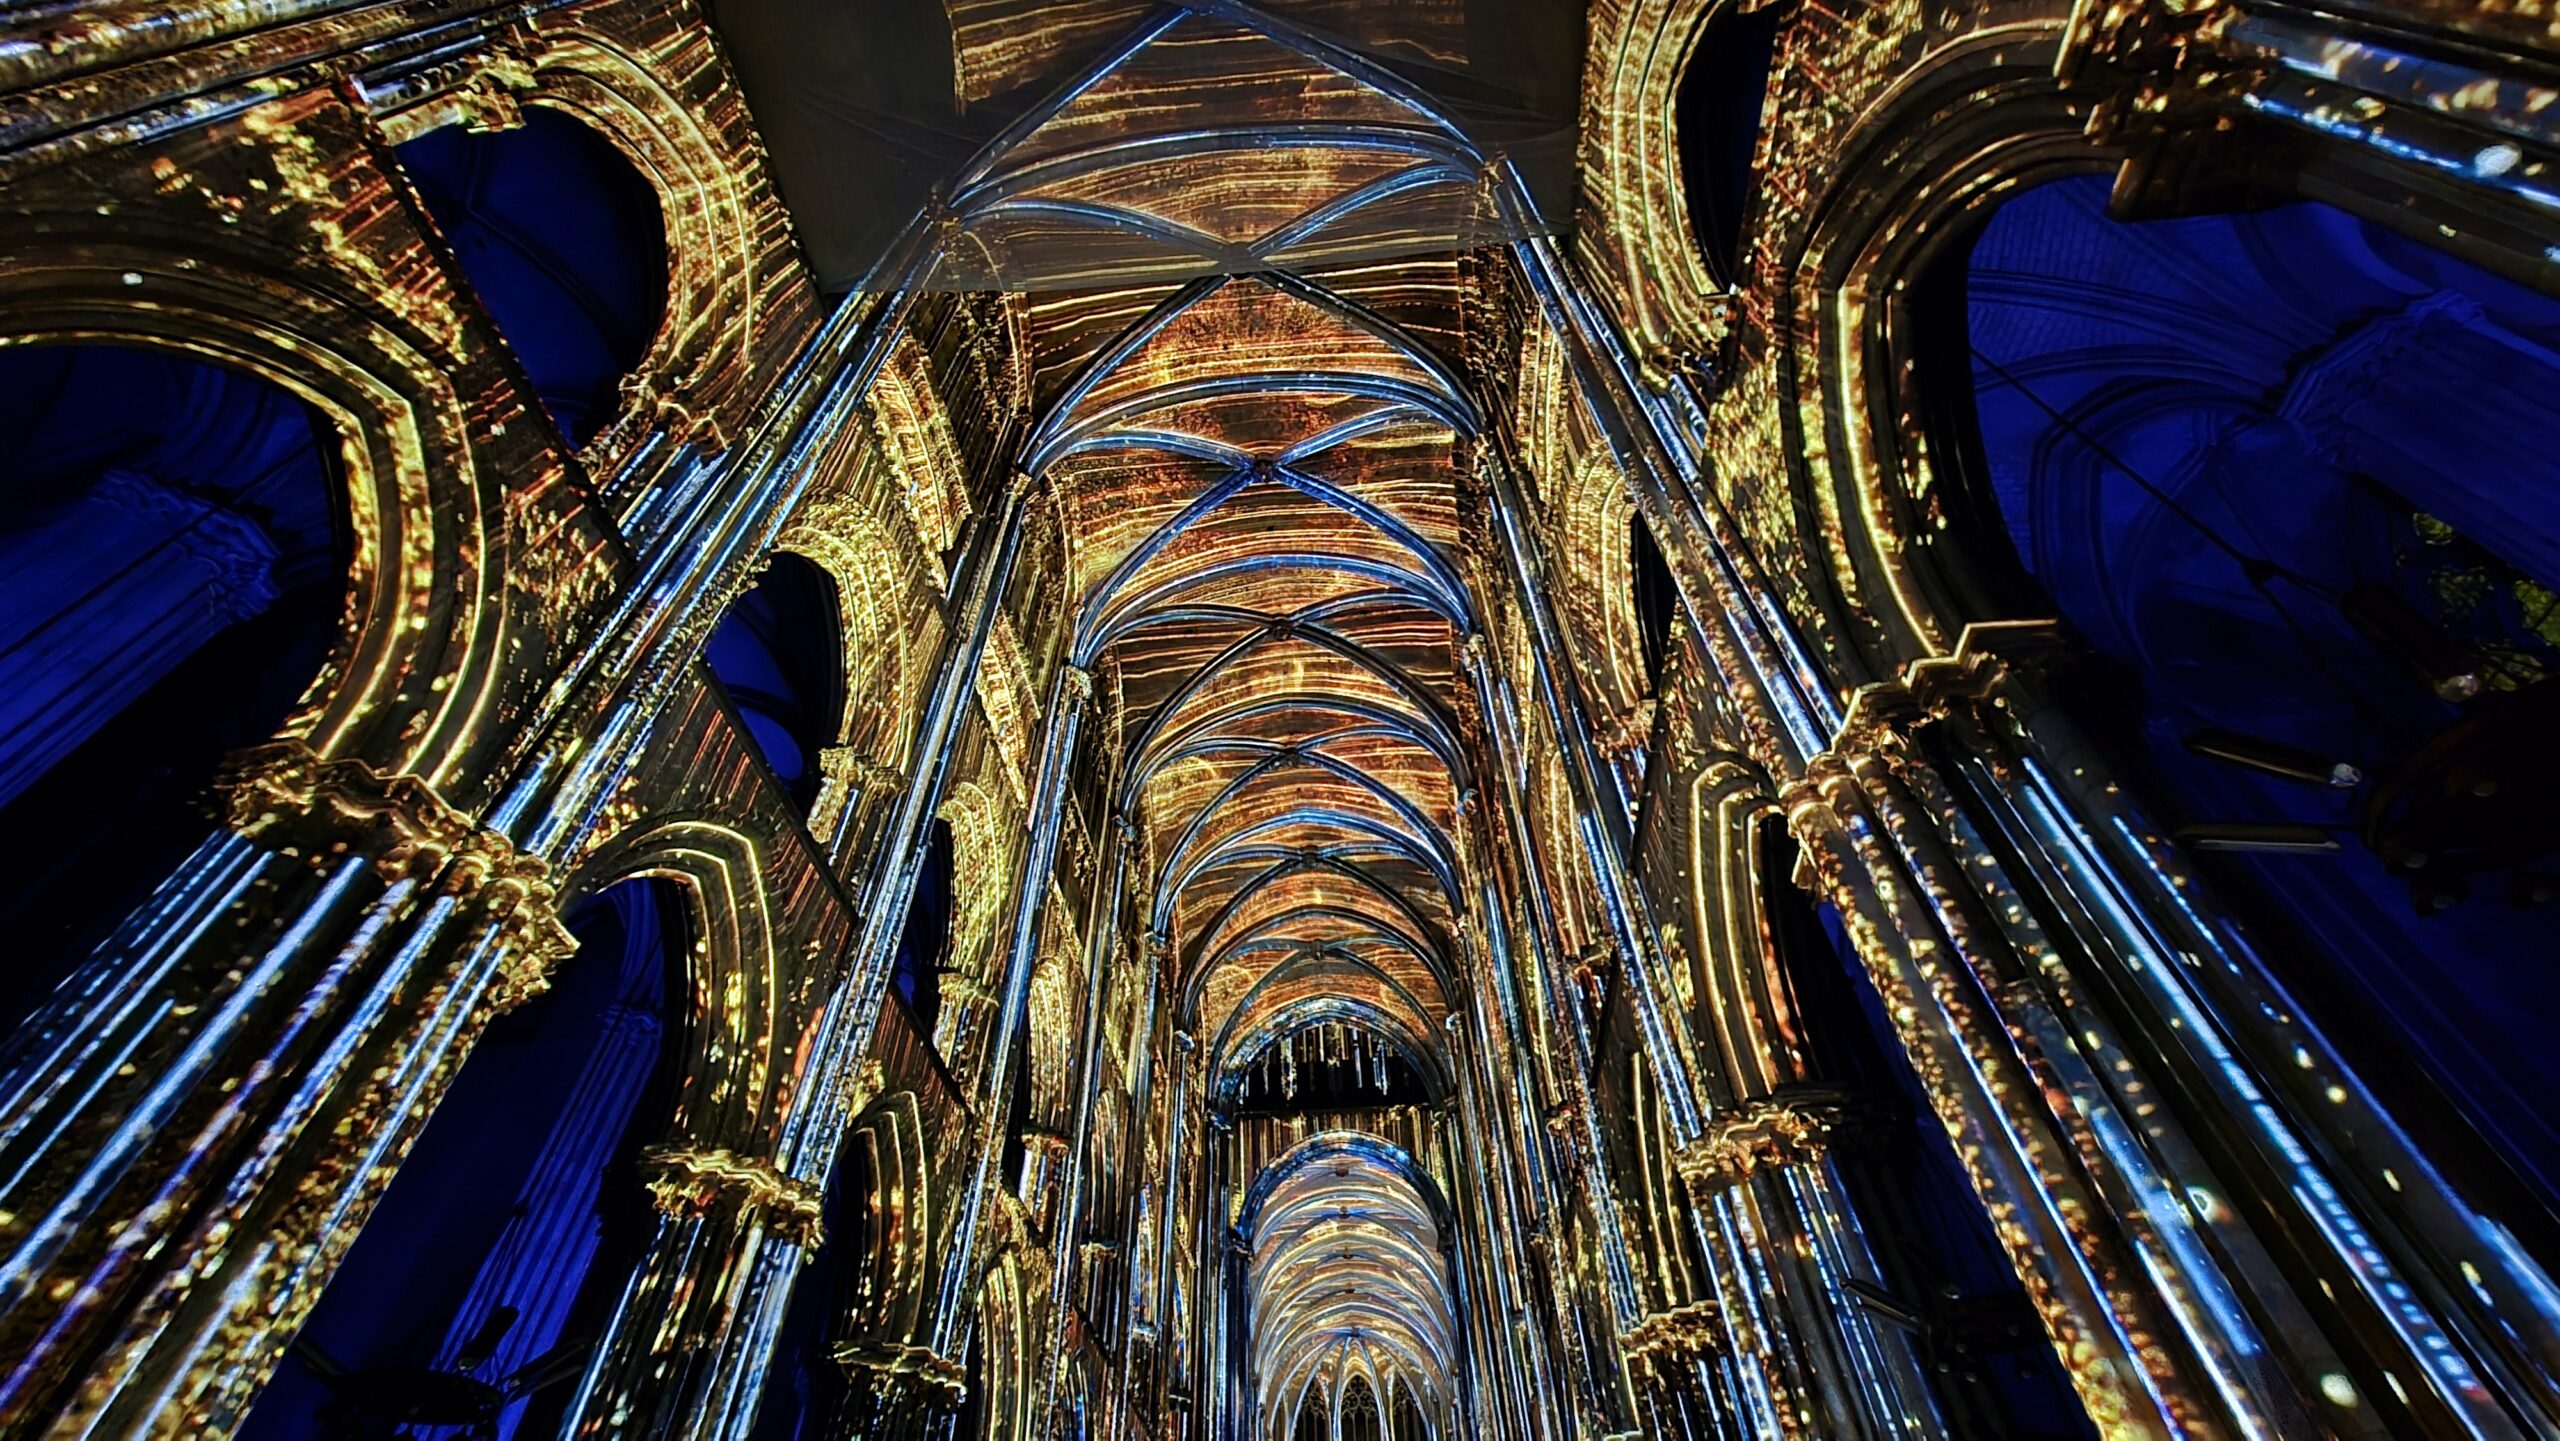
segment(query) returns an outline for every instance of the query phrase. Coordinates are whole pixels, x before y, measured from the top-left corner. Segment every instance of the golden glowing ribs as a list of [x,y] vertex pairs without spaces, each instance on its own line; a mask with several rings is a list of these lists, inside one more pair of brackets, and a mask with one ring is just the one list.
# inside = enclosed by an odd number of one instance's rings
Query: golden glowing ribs
[[[1340,54],[1233,6],[1207,16],[1080,6],[1038,46],[1007,48],[1012,6],[960,6],[954,17],[970,94],[1078,45],[1096,57],[1080,86],[956,194],[971,259],[994,283],[1025,290],[1037,410],[1027,464],[1059,497],[1075,660],[1118,663],[1125,776],[1114,807],[1147,832],[1149,926],[1175,958],[1176,1025],[1199,1038],[1216,1086],[1298,1028],[1348,1024],[1382,1039],[1429,1079],[1449,1075],[1445,1027],[1461,985],[1463,644],[1479,608],[1462,568],[1458,449],[1479,427],[1479,409],[1455,362],[1463,325],[1457,257],[1481,193],[1482,158],[1425,103]],[[1433,1409],[1449,1397],[1454,1317],[1437,1203],[1421,1170],[1377,1136],[1349,1132],[1312,1139],[1267,1169],[1251,1203],[1253,1342],[1269,1408],[1336,1391],[1352,1376]]]

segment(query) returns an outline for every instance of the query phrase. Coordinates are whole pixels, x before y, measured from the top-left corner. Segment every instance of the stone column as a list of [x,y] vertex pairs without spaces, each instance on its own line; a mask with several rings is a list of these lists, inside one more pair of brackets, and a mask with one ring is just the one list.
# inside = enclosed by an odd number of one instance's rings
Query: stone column
[[1015,1042],[1026,1007],[1039,930],[1057,854],[1070,775],[1092,689],[1092,674],[1069,660],[1060,663],[1043,720],[1039,771],[1033,791],[1029,831],[1013,880],[1013,923],[1001,975],[1001,1006],[993,1032],[984,1083],[973,1105],[978,1123],[969,1148],[972,1169],[940,1287],[934,1326],[934,1350],[949,1355],[967,1322],[967,1298],[973,1294],[981,1219],[1002,1164],[1014,1066],[1022,1062]]
[[649,1148],[641,1157],[645,1183],[661,1218],[646,1258],[631,1278],[569,1411],[563,1434],[581,1437],[699,1433],[702,1418],[729,1415],[755,1398],[737,1395],[744,1378],[725,1360],[726,1340],[739,1318],[759,1252],[771,1246],[804,1253],[823,1242],[821,1189],[783,1173],[769,1160],[715,1147],[672,1145]]
[[422,782],[282,742],[238,756],[222,782],[228,822],[78,974],[18,1038],[0,1087],[1,1238],[0,1340],[11,1359],[0,1385],[0,1430],[74,1424],[124,1434],[219,1435],[236,1426],[488,1019],[539,990],[573,943],[557,918],[546,868],[453,810]]

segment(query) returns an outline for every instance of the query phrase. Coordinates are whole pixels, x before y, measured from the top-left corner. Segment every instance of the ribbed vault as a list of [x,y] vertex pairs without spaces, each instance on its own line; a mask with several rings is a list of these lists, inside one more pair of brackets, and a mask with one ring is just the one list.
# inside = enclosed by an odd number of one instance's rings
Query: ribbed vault
[[[1451,1085],[1446,1022],[1462,1002],[1460,797],[1468,787],[1458,655],[1479,611],[1460,565],[1459,449],[1478,433],[1480,410],[1455,364],[1462,324],[1458,254],[1486,194],[1487,162],[1426,98],[1374,63],[1260,10],[1208,2],[1146,15],[952,192],[972,260],[1029,298],[1037,415],[1024,464],[1055,495],[1064,527],[1074,661],[1115,668],[1121,700],[1116,810],[1146,832],[1148,927],[1175,960],[1174,1024],[1199,1039],[1222,1101],[1254,1060],[1308,1027],[1347,1028],[1398,1054],[1439,1095]],[[1383,1139],[1346,1132],[1268,1169],[1254,1192],[1249,1363],[1263,1414],[1284,1422],[1310,1387],[1337,1388],[1353,1375],[1447,1406],[1456,1348],[1445,1220]]]
[[1445,1414],[1459,1370],[1457,1305],[1444,1247],[1448,1238],[1440,1203],[1406,1157],[1394,1148],[1348,1132],[1314,1135],[1270,1167],[1246,1203],[1244,1231],[1252,1251],[1247,1272],[1251,1365],[1261,1384],[1256,1406],[1263,1436],[1290,1436],[1297,1413],[1315,1398],[1339,1398],[1355,1377],[1383,1398],[1393,1385],[1420,1399],[1425,1416]]

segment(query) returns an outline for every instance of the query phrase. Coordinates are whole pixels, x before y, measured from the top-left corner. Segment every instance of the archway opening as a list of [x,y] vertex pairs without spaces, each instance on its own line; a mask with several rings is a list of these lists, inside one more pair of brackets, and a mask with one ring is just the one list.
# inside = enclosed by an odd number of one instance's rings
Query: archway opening
[[605,137],[568,115],[537,106],[526,108],[523,125],[491,133],[444,126],[397,147],[398,160],[541,400],[572,446],[584,445],[611,420],[618,406],[618,386],[646,357],[667,301],[668,257],[664,223],[656,188]]
[[1437,1099],[1432,1084],[1395,1043],[1375,1029],[1354,1021],[1320,1021],[1288,1031],[1242,1063],[1232,1084],[1233,1112],[1239,1115],[1328,1114],[1372,1108],[1429,1105]]
[[1752,168],[1762,127],[1762,116],[1785,5],[1765,2],[1756,8],[1728,6],[1702,28],[1674,96],[1674,115],[1684,191],[1692,232],[1716,281],[1730,287],[1740,283],[1746,210],[1753,190]]
[[1672,651],[1675,619],[1679,604],[1678,591],[1666,560],[1650,528],[1640,514],[1630,519],[1630,552],[1634,599],[1642,656],[1650,689],[1659,696]]
[[0,932],[10,936],[13,961],[0,985],[0,1016],[13,1030],[208,832],[203,790],[225,752],[272,738],[323,667],[344,607],[351,553],[338,476],[340,438],[331,423],[294,395],[244,372],[158,350],[102,345],[32,345],[0,352],[0,664]]
[[1355,1376],[1343,1387],[1336,1431],[1337,1441],[1383,1441],[1384,1414],[1377,1396],[1365,1376]]
[[1247,1191],[1236,1228],[1246,1243],[1226,1264],[1242,1331],[1229,1361],[1253,1407],[1255,1434],[1297,1436],[1311,1406],[1317,1408],[1331,1434],[1376,1436],[1383,1415],[1376,1389],[1366,1391],[1365,1422],[1354,1418],[1353,1385],[1399,1387],[1446,1403],[1462,1380],[1458,1294],[1446,1210],[1437,1190],[1397,1148],[1355,1131],[1326,1131],[1310,1137],[1261,1169]]
[[834,1356],[835,1343],[849,1338],[849,1328],[873,1316],[897,1280],[887,1250],[888,1196],[869,1132],[856,1128],[839,1151],[822,1202],[823,1242],[804,1260],[777,1337],[753,1431],[753,1441],[793,1441],[848,1434],[844,1426],[852,1389],[845,1367]]
[[1299,1404],[1290,1433],[1292,1441],[1332,1441],[1331,1413],[1327,1397],[1312,1389]]
[[1838,1162],[1888,1285],[1907,1312],[1922,1319],[1914,1342],[1923,1362],[1938,1378],[1938,1397],[1955,1434],[2086,1438],[2096,1434],[1913,1068],[1836,908],[1792,883],[1802,853],[1780,817],[1761,825],[1756,855],[1765,924],[1786,985],[1787,1007],[1801,1020],[1819,1078],[1846,1091],[1880,1119]]
[[939,1015],[940,979],[949,945],[954,903],[953,844],[950,823],[938,817],[931,825],[916,884],[894,959],[892,988],[916,1029],[920,1042],[930,1050]]
[[797,555],[778,552],[758,583],[732,603],[706,645],[704,657],[742,719],[762,758],[803,815],[815,802],[823,777],[821,752],[836,740],[844,705],[845,656],[840,608],[833,580],[817,565]]
[[1987,574],[2067,626],[2081,658],[2057,679],[2058,695],[2154,816],[2175,830],[2256,945],[2368,1062],[2365,1074],[2411,1114],[2442,1115],[2444,1094],[2548,1202],[2560,1195],[2560,1131],[2541,1102],[2560,1074],[2547,1042],[2560,1008],[2540,961],[2560,883],[2560,757],[2540,742],[2560,718],[2560,459],[2546,440],[2560,416],[2560,303],[2331,208],[2306,202],[2240,215],[2125,223],[2106,215],[2106,181],[2088,176],[2044,185],[2007,201],[1937,274],[1932,372],[1971,396],[1937,442],[1964,482],[1953,503]]
[[642,1148],[666,1136],[675,1110],[686,1031],[687,904],[671,881],[625,880],[579,906],[569,923],[580,944],[547,992],[489,1024],[335,1275],[244,1433],[258,1440],[457,1427],[498,1438],[550,1434],[655,1228],[639,1165]]

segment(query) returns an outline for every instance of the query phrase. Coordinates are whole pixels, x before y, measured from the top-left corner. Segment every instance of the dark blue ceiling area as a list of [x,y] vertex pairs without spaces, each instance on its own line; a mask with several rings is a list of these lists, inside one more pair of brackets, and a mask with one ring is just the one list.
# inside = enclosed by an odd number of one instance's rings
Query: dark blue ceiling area
[[2094,656],[2066,693],[2158,819],[2181,828],[2284,975],[2312,994],[2354,994],[2364,1029],[2417,1060],[2548,1198],[2560,1194],[2560,1139],[2544,1104],[2559,1076],[2560,988],[2550,983],[2560,870],[2548,817],[2560,802],[2560,606],[2560,303],[2315,203],[2236,215],[2123,224],[2105,215],[2107,182],[2092,176],[2029,191],[1996,211],[1971,253],[1965,316],[1980,443],[1977,483],[2034,583]]

